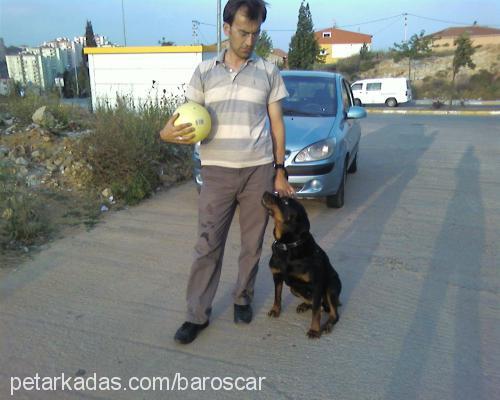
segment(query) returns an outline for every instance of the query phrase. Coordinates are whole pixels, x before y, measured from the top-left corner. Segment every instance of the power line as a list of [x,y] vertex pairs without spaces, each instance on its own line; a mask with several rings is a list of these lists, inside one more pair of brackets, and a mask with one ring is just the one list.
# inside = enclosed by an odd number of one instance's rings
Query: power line
[[368,21],[360,23],[347,25],[339,26],[339,28],[343,28],[348,27],[357,26],[374,23],[383,21],[388,20],[399,17],[404,16],[404,14],[399,14],[393,16],[379,19],[375,20]]
[[470,23],[451,21],[442,20],[428,17],[421,16],[414,14],[408,13],[407,15],[423,19],[431,20],[432,21],[445,23],[449,24],[460,25],[471,25],[471,23]]
[[[461,22],[442,20],[429,17],[421,16],[414,14],[408,13],[408,15],[423,19],[450,24],[459,25],[471,26],[472,25],[470,22],[464,23],[466,22]],[[485,26],[492,27],[499,27],[499,25],[492,25],[488,24]]]
[[381,32],[389,28],[399,22],[401,21],[398,20],[396,20],[394,21],[383,28],[372,34],[372,36],[376,36],[377,35]]
[[196,21],[198,24],[203,25],[215,27],[217,26],[214,24],[207,23],[199,21]]
[[[471,25],[471,23],[460,22],[443,20],[429,17],[422,16],[410,13],[403,13],[387,17],[358,23],[339,26],[336,28],[345,28],[358,26],[370,24],[389,20],[406,16],[412,16],[418,18],[425,19],[437,22],[455,25]],[[266,29],[266,31],[271,32],[295,32],[296,28],[292,29]],[[216,28],[217,25],[198,21],[197,22],[201,25],[211,26]],[[377,34],[391,26],[397,22],[397,20],[393,23],[376,32],[374,35]],[[487,25],[491,27],[495,27],[497,25]]]
[[[392,19],[403,16],[405,14],[399,14],[393,16],[364,22],[353,24],[338,26],[338,28],[345,28],[347,27],[358,26],[373,23],[384,21]],[[295,29],[267,29],[267,31],[282,32],[291,32],[291,31],[295,32],[297,30]]]

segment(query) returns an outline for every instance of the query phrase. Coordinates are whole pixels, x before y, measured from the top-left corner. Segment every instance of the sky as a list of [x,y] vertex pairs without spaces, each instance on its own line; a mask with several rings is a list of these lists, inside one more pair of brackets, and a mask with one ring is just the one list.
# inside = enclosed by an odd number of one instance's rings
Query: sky
[[[22,45],[37,46],[44,42],[60,37],[72,37],[84,35],[86,20],[92,21],[94,32],[105,36],[115,44],[124,45],[125,39],[129,46],[155,46],[162,37],[179,45],[193,44],[192,29],[192,20],[200,21],[199,38],[204,45],[216,42],[217,0],[4,0],[0,0],[0,35],[7,45]],[[500,29],[500,0],[478,0],[474,1],[456,0],[393,0],[389,1],[375,0],[309,0],[309,4],[315,31],[334,26],[343,29],[373,35],[372,48],[376,50],[388,49],[395,43],[405,40],[404,18],[402,14],[407,13],[407,39],[423,30],[428,34],[453,26],[463,26],[475,22]],[[296,29],[301,0],[268,0],[268,18],[261,28],[268,31],[274,47],[288,51],[290,40]],[[122,1],[125,19],[125,38],[122,21]],[[227,1],[222,0],[222,9]]]

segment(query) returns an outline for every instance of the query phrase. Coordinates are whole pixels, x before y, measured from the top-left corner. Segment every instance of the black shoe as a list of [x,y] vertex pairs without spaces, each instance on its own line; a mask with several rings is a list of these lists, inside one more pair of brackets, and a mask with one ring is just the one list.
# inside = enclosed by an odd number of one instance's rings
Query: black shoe
[[234,304],[234,322],[236,323],[240,323],[240,322],[248,324],[252,321],[253,312],[250,304],[246,305],[240,305]]
[[208,319],[204,324],[196,324],[189,322],[184,322],[182,326],[178,329],[174,337],[175,341],[181,344],[186,344],[190,343],[197,337],[198,333],[209,325]]

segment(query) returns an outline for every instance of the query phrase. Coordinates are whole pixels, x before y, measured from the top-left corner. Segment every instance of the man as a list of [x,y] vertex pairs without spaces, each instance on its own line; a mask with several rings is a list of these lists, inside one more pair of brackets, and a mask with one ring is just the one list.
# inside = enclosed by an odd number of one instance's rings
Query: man
[[[285,154],[285,134],[280,100],[288,95],[277,67],[254,55],[253,50],[260,33],[260,28],[266,17],[266,3],[262,0],[229,0],[224,9],[224,31],[229,39],[229,48],[212,60],[204,61],[196,68],[186,93],[187,99],[203,105],[210,111],[212,122],[212,132],[200,145],[201,172],[203,180],[199,201],[198,241],[195,247],[195,254],[187,289],[187,320],[175,333],[175,341],[184,344],[192,342],[201,330],[208,326],[212,302],[219,282],[226,238],[237,204],[240,208],[241,250],[239,260],[239,271],[234,294],[234,323],[250,323],[252,318],[251,302],[253,298],[255,282],[268,215],[260,203],[262,195],[266,190],[275,191],[284,196],[292,196],[294,191],[287,181],[286,172],[283,167]],[[193,137],[191,124],[173,125],[178,115],[173,115],[160,133],[162,140],[173,143],[188,143]],[[270,122],[270,132],[266,125],[267,116]]]

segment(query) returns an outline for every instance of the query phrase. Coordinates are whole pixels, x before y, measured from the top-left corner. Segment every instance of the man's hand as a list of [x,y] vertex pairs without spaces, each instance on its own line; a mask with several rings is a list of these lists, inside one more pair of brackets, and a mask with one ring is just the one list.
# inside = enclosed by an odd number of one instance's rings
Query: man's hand
[[277,169],[274,184],[274,190],[278,193],[280,197],[294,197],[295,193],[295,191],[291,185],[289,184],[285,174],[285,171],[282,169]]
[[189,123],[182,124],[175,126],[174,123],[179,116],[178,112],[169,119],[164,127],[160,132],[160,137],[163,141],[171,143],[182,144],[192,144],[191,141],[194,137],[194,133],[195,128]]

